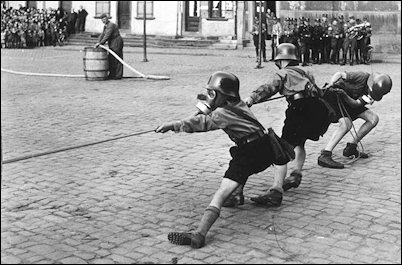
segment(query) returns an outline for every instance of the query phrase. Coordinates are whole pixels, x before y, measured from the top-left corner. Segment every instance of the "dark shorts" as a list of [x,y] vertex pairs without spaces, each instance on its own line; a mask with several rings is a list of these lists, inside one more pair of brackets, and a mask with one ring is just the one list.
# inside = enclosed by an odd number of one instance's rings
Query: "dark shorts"
[[274,157],[271,144],[268,138],[268,135],[266,135],[261,138],[257,140],[247,144],[243,146],[234,146],[230,148],[230,152],[232,159],[229,164],[229,167],[225,173],[224,177],[235,181],[240,184],[245,184],[249,176],[256,173],[261,172],[268,168],[268,167],[274,163]]
[[[337,97],[337,93],[329,90],[325,92],[324,98],[334,110],[336,115],[336,121],[334,121],[334,123],[338,122],[339,119],[343,117],[350,117],[353,121],[357,119],[359,115],[369,109],[364,106],[362,106],[353,108],[346,103],[343,98],[339,96],[341,102],[338,102]],[[343,104],[344,108],[342,106]]]
[[281,137],[293,146],[298,146],[308,139],[316,141],[326,132],[331,122],[328,117],[328,109],[320,99],[316,98],[302,98],[291,103],[286,111],[286,119],[285,119]]

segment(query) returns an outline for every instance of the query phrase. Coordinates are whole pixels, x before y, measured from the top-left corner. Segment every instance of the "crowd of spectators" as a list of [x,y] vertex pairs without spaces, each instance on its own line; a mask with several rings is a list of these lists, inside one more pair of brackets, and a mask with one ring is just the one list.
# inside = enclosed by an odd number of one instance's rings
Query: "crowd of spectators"
[[63,45],[65,40],[73,33],[75,33],[76,14],[73,9],[70,14],[66,12],[60,7],[56,9],[49,8],[47,9],[40,9],[29,7],[12,8],[12,7],[7,8],[2,4],[1,13],[1,48],[30,48],[44,46],[50,46]]

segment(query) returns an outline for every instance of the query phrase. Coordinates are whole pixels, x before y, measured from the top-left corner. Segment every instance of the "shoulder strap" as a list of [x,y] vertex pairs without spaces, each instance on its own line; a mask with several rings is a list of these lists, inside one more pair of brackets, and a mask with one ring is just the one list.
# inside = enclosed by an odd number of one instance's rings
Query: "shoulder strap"
[[[286,68],[296,71],[294,72],[297,72],[304,77],[305,77],[309,80],[312,85],[313,86],[308,88],[312,89],[310,88],[314,88],[317,90],[313,93],[318,93],[318,94],[321,98],[323,94],[324,93],[322,89],[320,89],[317,85],[304,70],[301,69],[296,67],[295,67],[290,66]],[[313,91],[309,91],[307,92],[311,92]]]
[[240,110],[228,105],[227,104],[226,108],[239,116],[240,116],[252,122],[257,125],[264,131],[265,131],[265,127],[257,120],[241,111]]
[[308,78],[310,82],[312,82],[313,83],[311,79],[306,73],[305,71],[299,68],[291,66],[287,67],[286,68],[293,70],[297,72],[304,77]]

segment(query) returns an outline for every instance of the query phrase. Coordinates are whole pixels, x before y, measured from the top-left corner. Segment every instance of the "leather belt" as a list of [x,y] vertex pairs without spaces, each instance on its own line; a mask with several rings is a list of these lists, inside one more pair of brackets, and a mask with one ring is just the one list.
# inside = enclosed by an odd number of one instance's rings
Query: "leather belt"
[[295,101],[299,99],[305,98],[308,97],[304,94],[306,93],[300,92],[297,93],[288,97],[288,101]]
[[258,130],[260,131],[258,131],[247,136],[243,137],[236,142],[236,143],[238,146],[242,146],[252,142],[261,138],[266,134],[264,131]]
[[304,92],[300,92],[298,93],[297,93],[293,95],[287,97],[287,101],[290,102],[292,102],[300,99],[305,98],[307,97]]
[[287,97],[287,101],[292,102],[300,99],[307,98],[313,98],[318,96],[310,95],[312,96],[308,96],[303,92],[299,92],[295,94]]

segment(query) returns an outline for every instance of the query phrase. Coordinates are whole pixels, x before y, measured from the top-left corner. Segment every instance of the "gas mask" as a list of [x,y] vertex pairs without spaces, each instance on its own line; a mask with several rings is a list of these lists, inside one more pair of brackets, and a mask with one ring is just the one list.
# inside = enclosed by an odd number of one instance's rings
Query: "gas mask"
[[376,101],[380,101],[384,95],[389,93],[392,87],[392,79],[387,74],[383,74],[375,73],[373,75],[372,73],[368,79],[367,84],[369,88],[369,95],[372,99]]
[[199,94],[197,97],[197,99],[202,100],[196,104],[196,108],[200,111],[198,112],[201,113],[205,115],[208,115],[209,114],[218,107],[215,102],[217,98],[217,92],[214,90],[208,89],[206,94]]
[[219,71],[211,75],[207,84],[205,87],[207,90],[207,94],[198,94],[197,98],[203,101],[198,102],[196,106],[200,111],[197,113],[202,113],[207,115],[217,108],[224,106],[227,102],[227,97],[236,98],[240,99],[239,90],[239,79],[233,74],[227,72]]
[[361,97],[364,102],[371,105],[372,104],[373,104],[375,100],[372,98],[370,94],[368,95],[364,95]]

